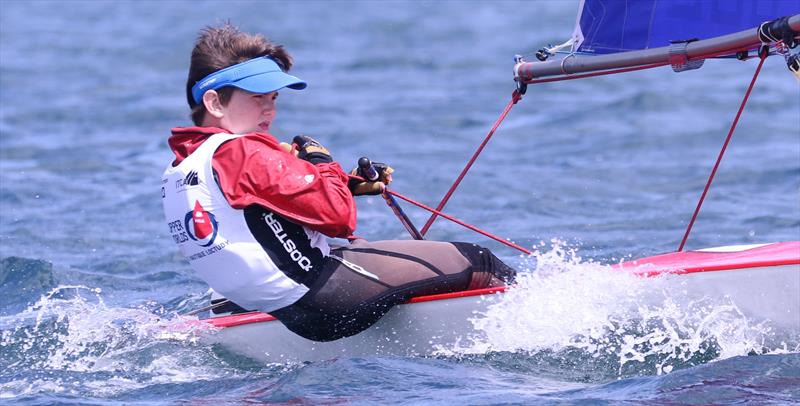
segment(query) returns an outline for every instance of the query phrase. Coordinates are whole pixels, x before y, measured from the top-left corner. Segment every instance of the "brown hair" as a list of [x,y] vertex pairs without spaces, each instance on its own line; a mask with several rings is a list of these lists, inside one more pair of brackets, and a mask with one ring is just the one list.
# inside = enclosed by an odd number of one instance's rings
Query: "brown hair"
[[[255,58],[269,55],[284,71],[288,71],[292,65],[292,58],[282,46],[272,42],[260,34],[252,35],[241,31],[229,23],[216,27],[207,27],[202,30],[194,46],[191,57],[191,62],[186,87],[187,100],[192,111],[191,117],[195,125],[201,125],[206,111],[203,103],[195,103],[192,94],[192,86],[210,74],[233,65]],[[224,87],[217,90],[220,96],[220,101],[225,105],[230,99],[232,92],[232,87]]]

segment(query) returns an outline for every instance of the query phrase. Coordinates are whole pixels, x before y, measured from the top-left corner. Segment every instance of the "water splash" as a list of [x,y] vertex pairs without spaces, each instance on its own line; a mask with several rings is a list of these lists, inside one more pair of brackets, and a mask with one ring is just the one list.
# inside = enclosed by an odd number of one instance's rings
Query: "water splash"
[[105,397],[159,383],[189,382],[235,375],[237,370],[232,368],[209,347],[202,343],[202,339],[214,331],[206,323],[194,323],[196,318],[175,315],[152,303],[136,308],[112,308],[105,304],[100,289],[77,285],[55,287],[20,314],[0,318],[0,367],[7,375],[0,383],[0,393],[4,397],[13,397],[35,393],[89,393]]
[[563,368],[590,374],[596,373],[600,379],[645,374],[660,374],[714,360],[740,355],[773,353],[800,350],[800,343],[779,341],[768,324],[750,321],[729,298],[691,297],[680,287],[683,282],[677,275],[645,278],[582,259],[570,248],[555,240],[551,250],[535,252],[524,264],[529,271],[519,275],[517,286],[506,293],[489,299],[495,302],[471,321],[478,333],[450,348],[441,348],[440,355],[469,355],[505,352],[524,353],[538,359],[543,357]]

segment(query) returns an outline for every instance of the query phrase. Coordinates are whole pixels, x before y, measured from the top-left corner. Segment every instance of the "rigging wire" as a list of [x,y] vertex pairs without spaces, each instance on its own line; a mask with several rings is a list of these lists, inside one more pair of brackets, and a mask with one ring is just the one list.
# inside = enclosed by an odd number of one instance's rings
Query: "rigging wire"
[[766,45],[760,49],[759,54],[760,60],[735,117],[732,123],[726,138],[720,151],[715,164],[711,172],[704,189],[698,202],[679,247],[677,251],[679,252],[683,251],[687,240],[712,182],[735,129],[753,88],[765,60],[769,53],[769,49]]
[[[384,197],[392,208],[390,196],[394,196],[433,213],[418,234],[413,232],[407,227],[413,236],[420,239],[425,235],[436,218],[440,216],[497,241],[530,255],[531,251],[511,242],[498,237],[446,214],[441,211],[445,206],[456,189],[513,106],[518,103],[524,93],[524,86],[514,91],[511,99],[492,127],[487,135],[474,153],[450,188],[435,209],[413,200],[388,189],[384,189]],[[763,44],[758,53],[760,61],[729,131],[719,155],[696,207],[678,250],[682,251],[684,247],[702,205],[727,147],[765,60],[770,53],[770,49],[767,44]],[[633,67],[574,75],[567,74],[563,76],[553,78],[525,81],[524,85],[590,77],[635,71],[659,67],[670,63],[664,62]],[[727,50],[700,56],[694,59],[717,57],[731,52]],[[398,218],[402,221],[410,222],[407,217],[403,218],[398,214]],[[355,178],[363,180],[359,176]]]
[[455,190],[459,185],[462,180],[497,129],[515,104],[521,99],[522,94],[519,90],[515,90],[512,94],[512,98],[498,118],[483,141],[479,146],[461,172],[448,191],[442,199],[431,216],[420,231],[423,236],[426,234],[438,215],[437,211],[441,211],[447,203]]

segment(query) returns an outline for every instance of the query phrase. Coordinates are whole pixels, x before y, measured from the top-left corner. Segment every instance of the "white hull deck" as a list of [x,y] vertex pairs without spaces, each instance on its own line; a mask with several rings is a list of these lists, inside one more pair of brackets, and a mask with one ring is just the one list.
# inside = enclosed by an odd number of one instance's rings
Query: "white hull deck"
[[[232,351],[266,362],[290,362],[323,360],[343,356],[351,357],[383,355],[411,356],[433,354],[439,346],[447,346],[455,343],[474,330],[470,318],[475,316],[474,312],[485,310],[491,301],[481,299],[483,295],[501,294],[502,288],[473,291],[471,296],[444,298],[436,298],[441,295],[427,297],[433,299],[396,306],[372,327],[357,335],[330,342],[314,342],[295,335],[275,319],[262,313],[229,316],[206,320],[224,328],[213,336],[213,340],[222,344]],[[233,326],[226,323],[241,323]]]
[[[322,360],[342,356],[352,357],[380,355],[410,356],[435,354],[438,349],[452,348],[458,343],[480,334],[470,320],[504,295],[505,288],[493,288],[416,298],[395,308],[371,328],[354,336],[330,342],[314,342],[295,335],[269,315],[262,313],[250,313],[202,320],[221,329],[208,338],[237,353],[265,362],[293,362]],[[670,289],[680,289],[684,297],[709,298],[730,300],[750,321],[770,323],[771,327],[795,336],[800,334],[800,241],[752,246],[722,247],[714,249],[667,254],[618,264],[615,268],[636,273],[646,277],[656,277],[667,274],[680,276],[670,278]]]

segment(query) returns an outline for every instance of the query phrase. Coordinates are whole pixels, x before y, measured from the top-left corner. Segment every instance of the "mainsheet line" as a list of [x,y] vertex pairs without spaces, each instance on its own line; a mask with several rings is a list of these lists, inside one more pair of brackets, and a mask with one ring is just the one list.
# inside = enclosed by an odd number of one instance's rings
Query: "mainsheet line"
[[[514,243],[485,231],[438,210],[416,201],[392,190],[386,187],[383,193],[398,198],[423,209],[429,211],[435,215],[440,216],[462,226],[522,252],[528,255],[532,255],[532,252]],[[365,181],[364,177],[350,174],[348,178],[360,181]],[[395,213],[405,226],[404,220],[396,211]],[[415,239],[414,233],[409,230],[409,231]],[[410,224],[410,219],[406,219]]]
[[429,211],[436,215],[444,218],[469,229],[522,252],[528,255],[532,255],[532,252],[512,242],[503,239],[460,220],[440,211],[418,202],[393,191],[386,189],[384,193],[390,194],[416,206]]

